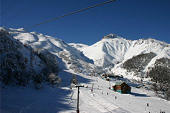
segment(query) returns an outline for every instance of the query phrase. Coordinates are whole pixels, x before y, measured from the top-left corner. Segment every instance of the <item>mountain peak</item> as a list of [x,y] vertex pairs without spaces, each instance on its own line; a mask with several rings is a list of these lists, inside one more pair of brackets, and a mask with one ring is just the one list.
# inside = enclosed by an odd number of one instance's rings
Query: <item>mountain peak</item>
[[115,34],[111,34],[113,33],[109,34],[103,37],[103,39],[109,39],[118,38],[119,36]]
[[18,31],[25,31],[25,29],[23,28],[19,28],[15,29],[13,28],[9,28],[9,30],[11,30],[15,31],[13,30]]

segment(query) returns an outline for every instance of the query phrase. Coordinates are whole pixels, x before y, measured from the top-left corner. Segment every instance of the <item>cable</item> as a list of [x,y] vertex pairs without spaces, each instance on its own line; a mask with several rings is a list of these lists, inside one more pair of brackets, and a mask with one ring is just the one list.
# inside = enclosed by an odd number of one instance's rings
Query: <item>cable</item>
[[94,7],[102,6],[102,5],[110,3],[115,1],[117,0],[107,0],[109,1],[105,1],[105,2],[93,5],[86,8],[81,9],[68,13],[61,16],[56,17],[51,19],[49,19],[40,23],[33,25],[29,28],[32,28],[38,26],[42,24],[48,23],[52,21],[54,21],[67,16],[75,14],[81,12],[85,11],[89,9],[96,8]]

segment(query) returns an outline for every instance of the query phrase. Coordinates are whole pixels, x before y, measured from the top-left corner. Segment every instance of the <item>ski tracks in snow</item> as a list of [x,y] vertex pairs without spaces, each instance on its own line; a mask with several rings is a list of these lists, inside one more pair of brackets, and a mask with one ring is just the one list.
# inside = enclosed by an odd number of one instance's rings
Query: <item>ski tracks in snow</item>
[[[83,103],[87,104],[85,105],[88,106],[94,109],[99,111],[101,113],[131,113],[123,109],[118,107],[119,106],[115,106],[113,103],[107,102],[103,99],[103,98],[96,94],[95,93],[93,94],[89,91],[85,90],[81,90],[80,96],[82,97],[81,100],[85,102]],[[82,104],[80,107],[83,106]]]

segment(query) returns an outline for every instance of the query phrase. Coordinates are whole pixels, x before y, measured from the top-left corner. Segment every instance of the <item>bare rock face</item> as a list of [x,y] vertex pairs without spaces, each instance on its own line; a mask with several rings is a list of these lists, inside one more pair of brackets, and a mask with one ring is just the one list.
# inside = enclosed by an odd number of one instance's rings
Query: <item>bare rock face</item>
[[105,36],[104,35],[103,39],[111,39],[119,37],[115,34],[110,34]]

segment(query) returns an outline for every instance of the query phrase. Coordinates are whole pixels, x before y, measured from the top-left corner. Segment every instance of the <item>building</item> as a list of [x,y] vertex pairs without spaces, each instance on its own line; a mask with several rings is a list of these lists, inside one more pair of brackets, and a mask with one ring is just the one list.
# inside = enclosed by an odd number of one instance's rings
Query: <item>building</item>
[[119,81],[121,82],[115,82],[117,83],[113,86],[113,90],[122,94],[127,94],[131,93],[131,87],[127,84],[125,82]]

